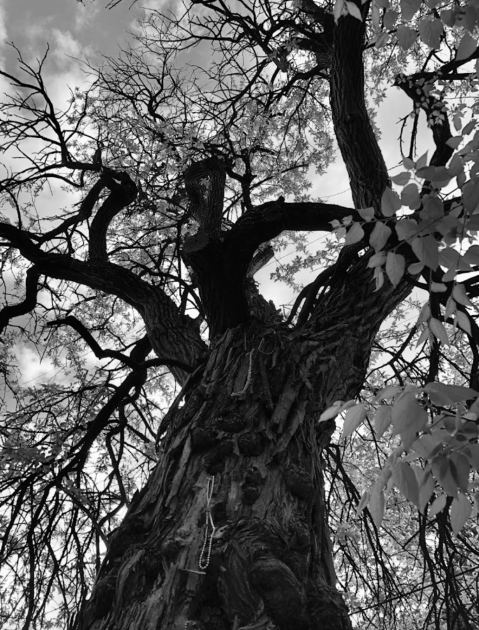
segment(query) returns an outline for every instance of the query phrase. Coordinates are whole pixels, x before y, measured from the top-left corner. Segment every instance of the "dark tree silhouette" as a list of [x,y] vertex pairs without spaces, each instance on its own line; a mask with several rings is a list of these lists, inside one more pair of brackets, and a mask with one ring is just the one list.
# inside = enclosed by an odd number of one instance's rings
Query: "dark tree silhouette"
[[[259,1],[245,4],[206,0],[192,3],[181,17],[168,19],[151,11],[136,42],[119,60],[106,60],[87,93],[73,91],[68,111],[60,112],[50,100],[42,75],[45,59],[35,68],[18,56],[22,74],[1,73],[14,86],[1,120],[6,155],[20,157],[20,168],[10,171],[1,184],[6,213],[0,225],[7,300],[0,314],[7,369],[11,348],[23,337],[71,366],[71,382],[26,389],[5,371],[6,385],[19,403],[5,408],[1,497],[5,522],[1,552],[16,592],[4,614],[12,627],[40,628],[56,601],[65,626],[82,629],[345,630],[354,627],[337,583],[329,521],[354,512],[360,500],[344,448],[330,441],[336,424],[320,415],[335,404],[381,388],[386,374],[400,386],[455,377],[474,388],[478,375],[477,326],[457,288],[455,270],[446,278],[437,263],[438,243],[454,244],[470,208],[460,198],[443,200],[441,183],[465,171],[445,168],[455,151],[444,94],[460,94],[472,86],[475,74],[460,68],[478,56],[474,49],[458,60],[452,47],[454,19],[434,51],[434,33],[414,39],[410,55],[396,41],[404,36],[382,4],[331,3]],[[424,570],[411,586],[422,608],[421,627],[473,628],[477,614],[471,583],[459,579],[475,572],[471,530],[456,542],[443,512],[431,522],[424,511],[434,500],[435,480],[453,497],[463,485],[456,451],[454,489],[437,473],[420,515],[407,505],[399,518],[415,520],[415,529],[403,528],[424,558]],[[406,166],[409,170],[428,168],[414,202],[402,196],[421,232],[413,244],[400,233],[390,177],[372,125],[365,92],[378,96],[380,80],[389,80],[411,98],[414,117],[426,112],[435,148],[430,162],[414,162],[415,124]],[[275,239],[286,233],[347,231],[345,246],[325,249],[322,268],[285,315],[261,296],[253,275],[272,259]],[[378,599],[385,620],[360,627],[407,627],[393,602],[409,596],[379,535],[378,498],[361,514],[365,548],[352,551],[340,542],[341,574]],[[333,158],[331,131],[348,171],[354,209],[309,199],[306,188],[310,165],[321,171]],[[414,287],[432,291],[424,319],[433,335],[414,361],[407,354],[418,328],[406,334],[399,323]],[[57,195],[61,186],[77,197],[72,211],[38,208],[48,184]],[[446,358],[444,327],[456,313],[463,333],[455,331],[457,350]],[[472,249],[465,286],[470,299],[478,293]],[[173,386],[163,367],[181,387],[165,414],[158,393],[171,397]],[[82,347],[102,361],[87,371],[81,360]],[[434,10],[423,4],[419,16],[430,25],[440,21]],[[212,44],[210,64],[201,71],[192,64]],[[465,195],[476,195],[475,174],[459,183]],[[373,351],[386,364],[366,378]],[[387,342],[379,331],[386,320],[393,324]],[[131,499],[133,478],[144,483]],[[378,85],[365,88],[365,71]],[[471,449],[477,437],[469,420]],[[367,566],[367,544],[375,567]],[[431,199],[441,204],[435,215]]]

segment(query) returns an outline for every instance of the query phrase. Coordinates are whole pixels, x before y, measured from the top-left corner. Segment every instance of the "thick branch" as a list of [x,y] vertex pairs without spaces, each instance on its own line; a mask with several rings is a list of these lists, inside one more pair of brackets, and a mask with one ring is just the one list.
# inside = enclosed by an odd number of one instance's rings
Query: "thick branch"
[[[74,316],[67,317],[49,322],[47,326],[51,327],[70,326],[81,336],[91,349],[97,358],[101,359],[108,358],[113,358],[123,363],[132,369],[144,369],[150,367],[166,366],[172,368],[177,368],[188,373],[192,372],[193,368],[189,365],[181,361],[167,357],[159,357],[155,359],[147,361],[142,360],[138,363],[138,351],[136,345],[130,356],[116,350],[106,350],[101,347],[87,328]],[[143,355],[146,355],[153,349],[146,335],[140,342],[144,348]],[[148,341],[146,346],[144,341]]]
[[[386,165],[369,119],[364,96],[364,75],[363,54],[365,23],[349,15],[339,18],[334,37],[333,63],[331,73],[331,105],[336,138],[349,175],[354,203],[357,208],[373,207],[378,211],[382,194],[389,181]],[[360,7],[364,16],[370,4],[366,3]]]
[[262,204],[245,213],[236,223],[230,232],[225,235],[224,242],[238,253],[242,252],[242,256],[248,258],[248,263],[259,245],[280,235],[284,230],[301,231],[320,231],[329,232],[333,230],[332,221],[337,220],[341,222],[345,217],[352,216],[354,221],[362,221],[360,215],[353,209],[338,205],[319,202],[309,202],[287,203],[282,197],[277,200]]
[[431,159],[430,164],[434,166],[445,166],[454,152],[452,148],[446,144],[452,136],[445,104],[430,93],[432,85],[419,81],[421,73],[408,77],[400,74],[395,81],[395,85],[403,90],[408,97],[412,100],[417,111],[421,108],[426,114],[433,136],[436,149]]
[[106,184],[100,179],[91,188],[81,203],[79,212],[65,220],[60,225],[46,233],[40,238],[38,242],[40,245],[48,241],[65,232],[70,227],[78,224],[78,223],[90,218],[93,211],[94,206]]
[[26,293],[25,298],[23,301],[16,304],[5,306],[0,312],[0,335],[11,319],[31,312],[35,307],[37,303],[38,284],[38,280],[41,274],[35,265],[27,270],[25,286]]
[[89,249],[89,253],[90,259],[96,259],[107,260],[106,239],[108,228],[113,218],[124,208],[135,200],[137,193],[137,187],[126,172],[117,173],[107,170],[102,175],[103,184],[108,187],[111,192],[97,212],[92,222],[90,230]]
[[[193,367],[205,352],[205,346],[197,329],[181,316],[176,304],[163,290],[147,283],[130,270],[103,260],[79,261],[69,255],[46,253],[21,230],[9,224],[0,223],[0,237],[6,238],[13,247],[17,248],[23,257],[35,264],[38,273],[53,278],[75,282],[105,293],[117,296],[137,310],[143,318],[154,351],[160,357],[167,357]],[[182,383],[188,375],[179,368],[171,366],[172,373]]]
[[187,260],[196,273],[200,293],[212,337],[221,334],[227,329],[245,323],[249,316],[249,308],[246,294],[245,279],[254,255],[260,245],[279,235],[284,230],[322,231],[329,232],[333,229],[331,222],[349,216],[361,221],[359,214],[353,210],[339,206],[320,203],[285,203],[282,197],[276,201],[266,203],[245,213],[222,239],[208,239],[205,235],[201,241],[193,237],[185,242]]

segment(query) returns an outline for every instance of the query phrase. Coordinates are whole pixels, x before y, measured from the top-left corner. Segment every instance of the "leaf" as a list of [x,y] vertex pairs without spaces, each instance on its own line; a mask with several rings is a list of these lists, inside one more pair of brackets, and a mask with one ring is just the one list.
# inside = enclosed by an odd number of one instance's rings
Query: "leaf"
[[435,271],[439,265],[438,250],[438,243],[434,238],[428,235],[424,237],[417,237],[412,241],[411,246],[419,261],[423,263]]
[[479,215],[476,214],[467,222],[466,227],[467,230],[478,231],[479,231]]
[[464,135],[468,135],[475,127],[476,125],[476,121],[473,119],[464,127],[463,132]]
[[396,11],[392,10],[388,10],[385,14],[383,19],[384,27],[384,28],[388,30],[392,30],[398,18],[399,13]]
[[462,141],[463,137],[461,136],[450,137],[446,142],[446,144],[455,150],[455,148],[456,150]]
[[463,494],[460,495],[452,501],[450,516],[451,524],[453,532],[456,536],[461,531],[471,514],[472,508],[468,498]]
[[479,444],[472,444],[468,446],[471,454],[470,459],[471,463],[477,472],[479,473]]
[[374,217],[374,208],[372,207],[362,209],[358,209],[358,212],[361,217],[362,218],[367,222],[371,221]]
[[405,271],[406,263],[405,259],[402,255],[393,253],[394,252],[388,252],[387,255],[385,269],[387,275],[393,286],[396,287],[399,283],[403,276]]
[[467,314],[461,311],[456,311],[456,317],[458,326],[464,331],[472,337],[472,333],[471,326],[469,318]]
[[416,439],[417,434],[426,427],[428,419],[427,413],[421,405],[417,401],[414,393],[405,393],[396,401],[392,409],[393,435],[400,434],[404,448],[408,449]]
[[376,482],[373,486],[371,491],[369,505],[369,510],[371,514],[376,527],[380,527],[383,519],[385,503],[384,494],[380,485]]
[[375,252],[379,251],[383,248],[391,234],[391,229],[383,223],[379,221],[377,221],[369,239],[370,245],[374,248]]
[[438,444],[442,445],[442,440],[438,442],[437,438],[430,434],[425,433],[412,444],[412,448],[416,454],[424,459],[431,459],[431,454],[436,448]]
[[450,344],[447,332],[445,328],[441,322],[432,316],[429,322],[429,328],[433,335],[444,345],[450,345]]
[[411,173],[407,171],[404,171],[393,177],[391,177],[391,180],[396,184],[401,186],[405,186],[408,182],[411,176]]
[[340,413],[349,409],[357,404],[355,400],[353,399],[347,401],[340,405],[339,412]]
[[471,245],[467,251],[465,252],[463,257],[465,261],[471,265],[479,265],[479,245]]
[[440,456],[435,458],[431,465],[433,474],[438,483],[439,483],[447,494],[455,498],[457,497],[457,484],[452,475],[450,469],[450,463],[448,458],[444,456]]
[[417,11],[419,10],[422,0],[401,0],[400,5],[402,17],[403,21],[410,21]]
[[335,2],[333,10],[333,14],[335,23],[337,23],[343,11],[344,7],[344,0],[335,0]]
[[469,306],[473,307],[473,305],[466,293],[466,289],[464,284],[455,284],[453,288],[452,295],[456,302],[464,306]]
[[386,405],[382,405],[377,408],[376,413],[374,419],[374,427],[377,438],[381,438],[385,432],[388,428],[392,421],[391,412],[393,407]]
[[450,296],[447,301],[444,316],[445,321],[446,321],[456,312],[457,308],[456,303],[452,297],[453,296]]
[[462,159],[459,154],[455,153],[453,156],[449,164],[448,168],[452,176],[464,175],[464,164]]
[[377,38],[375,44],[375,48],[378,49],[385,46],[389,41],[390,37],[388,33],[384,30]]
[[444,493],[434,500],[431,507],[429,511],[429,517],[433,517],[438,513],[443,510],[446,505],[447,501],[447,497]]
[[342,434],[342,438],[347,438],[362,424],[366,417],[366,412],[364,404],[360,403],[352,407],[348,410],[344,420],[344,422]]
[[426,302],[421,309],[416,325],[418,327],[423,323],[427,321],[431,316],[431,310],[429,302]]
[[408,463],[404,462],[399,462],[394,468],[392,478],[394,484],[406,498],[419,508],[419,489],[417,479],[415,473]]
[[423,199],[423,208],[420,213],[421,219],[433,222],[444,216],[444,205],[441,199],[429,195],[425,195]]
[[459,252],[450,247],[446,247],[439,252],[439,262],[441,266],[450,269],[455,269],[459,268],[461,256]]
[[353,223],[346,236],[345,241],[345,245],[351,245],[361,241],[364,236],[364,231],[360,224],[361,223]]
[[467,59],[469,57],[476,51],[477,45],[477,41],[467,32],[465,32],[457,49],[456,57],[456,61]]
[[373,399],[373,402],[377,402],[381,400],[389,400],[395,397],[398,393],[402,391],[402,387],[397,385],[393,386],[390,385],[379,391]]
[[441,21],[448,26],[453,27],[455,24],[456,17],[457,15],[456,11],[448,9],[443,11],[440,13]]
[[464,492],[466,492],[468,488],[468,484],[470,468],[470,464],[467,458],[462,454],[458,452],[454,452],[450,454],[450,465],[451,473],[453,477],[457,484],[458,488]]
[[330,407],[325,410],[320,416],[317,423],[326,421],[335,418],[338,414],[342,403],[337,403]]
[[417,236],[418,232],[418,227],[417,222],[413,219],[402,219],[398,221],[395,227],[399,240],[406,240],[413,237]]
[[449,385],[437,382],[430,382],[423,388],[425,392],[427,392],[433,404],[439,406],[444,406],[451,405],[455,403],[468,400],[477,396],[478,392],[471,388],[454,385]]
[[353,2],[346,0],[345,4],[347,8],[349,14],[351,15],[360,21],[363,21],[362,18],[360,10],[357,5]]
[[464,208],[468,214],[472,215],[476,209],[479,203],[479,180],[475,181],[477,182],[469,181],[462,187],[462,193]]
[[364,491],[362,495],[357,507],[356,514],[359,515],[365,508],[368,504],[370,499],[370,494],[368,491]]
[[430,287],[431,292],[442,293],[447,291],[447,287],[444,283],[431,282]]
[[383,193],[381,200],[381,211],[384,216],[388,217],[392,217],[401,207],[401,202],[399,196],[390,187],[386,187]]
[[415,275],[421,273],[424,267],[424,263],[414,263],[408,266],[408,271],[410,274]]
[[376,254],[372,255],[368,262],[368,268],[372,268],[379,267],[383,265],[386,259],[386,252],[382,251],[383,252],[379,252]]
[[428,151],[427,151],[417,160],[416,165],[416,169],[418,169],[418,170],[426,166],[428,162]]
[[419,34],[422,41],[428,46],[434,49],[439,48],[440,44],[441,37],[443,33],[443,25],[441,19],[428,20],[430,19],[423,19],[418,23]]
[[374,270],[374,272],[373,277],[375,281],[375,287],[374,292],[378,291],[383,285],[384,283],[384,274],[381,268],[377,267]]
[[376,33],[380,28],[380,12],[376,2],[374,2],[372,6],[371,15],[371,20],[373,29]]

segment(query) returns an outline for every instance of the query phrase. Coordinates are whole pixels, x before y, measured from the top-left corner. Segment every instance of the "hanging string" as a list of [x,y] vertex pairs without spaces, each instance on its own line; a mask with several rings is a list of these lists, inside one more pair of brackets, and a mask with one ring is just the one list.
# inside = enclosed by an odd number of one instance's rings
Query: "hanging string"
[[211,512],[211,504],[214,488],[214,476],[210,476],[207,481],[206,494],[206,504],[205,527],[205,535],[202,550],[199,559],[199,568],[204,571],[209,565],[211,554],[213,540],[216,528],[215,527]]

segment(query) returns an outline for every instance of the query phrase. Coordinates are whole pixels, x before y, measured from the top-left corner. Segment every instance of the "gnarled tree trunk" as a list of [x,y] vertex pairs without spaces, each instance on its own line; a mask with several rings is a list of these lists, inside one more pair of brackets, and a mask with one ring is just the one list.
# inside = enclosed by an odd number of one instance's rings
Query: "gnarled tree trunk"
[[407,286],[373,293],[365,256],[355,259],[352,271],[323,296],[315,308],[324,314],[295,332],[284,325],[259,323],[229,329],[212,343],[206,364],[194,373],[163,423],[159,442],[160,460],[147,485],[133,503],[122,525],[113,536],[92,597],[82,613],[79,627],[83,630],[179,629],[237,630],[241,628],[277,628],[283,630],[343,630],[351,627],[348,612],[336,588],[324,495],[321,456],[335,426],[332,421],[317,424],[319,413],[336,400],[353,398],[361,388],[373,338],[382,320],[408,291]]

